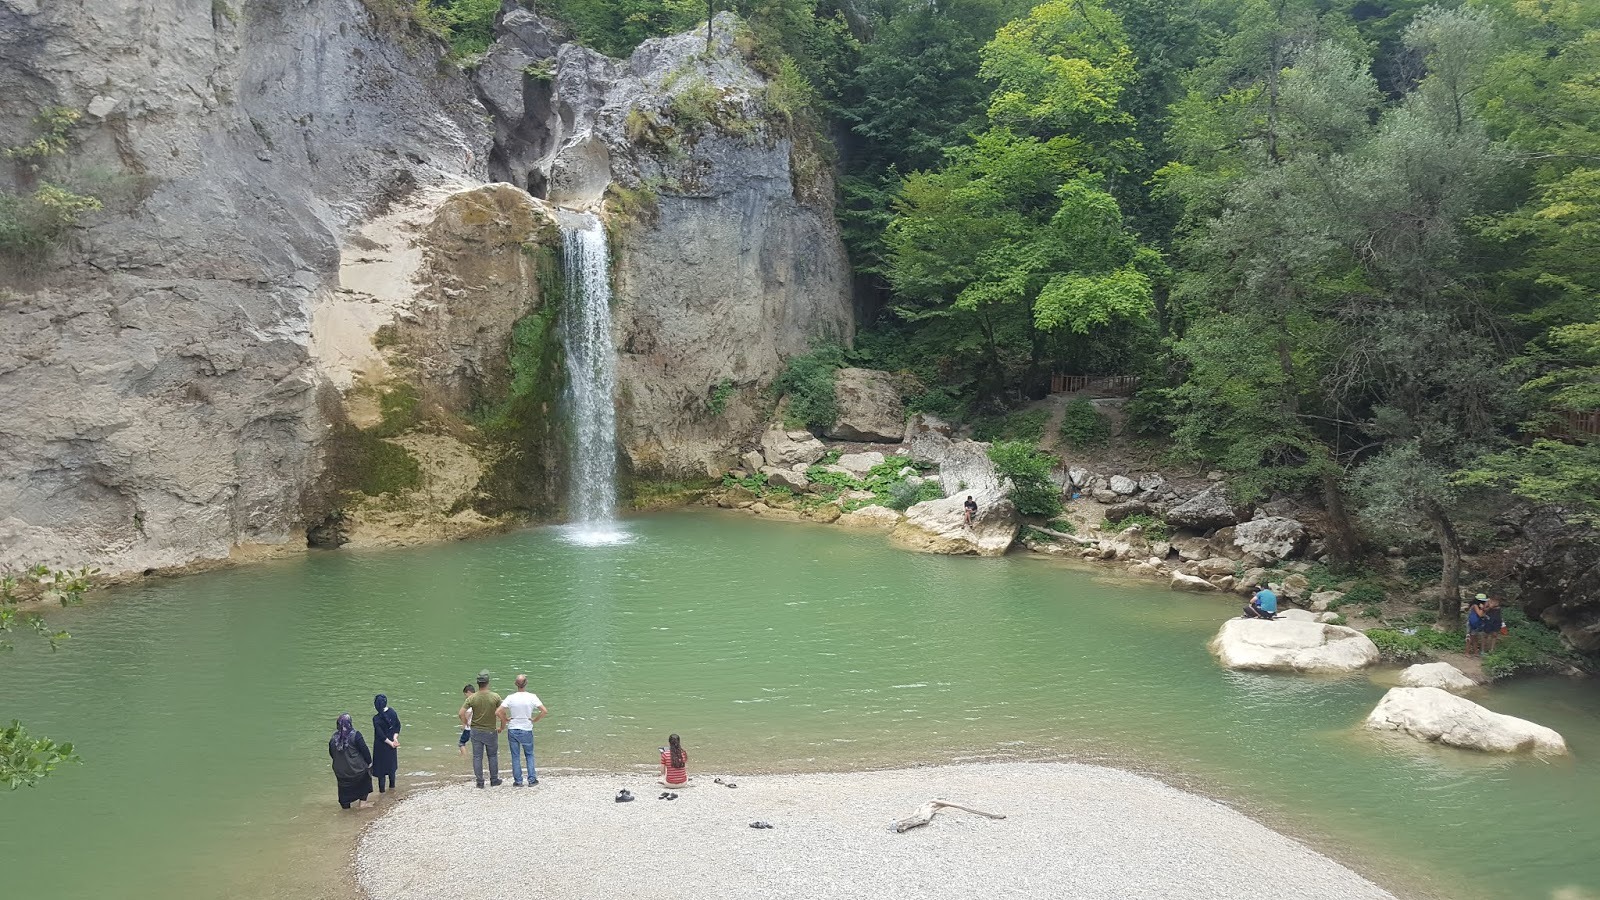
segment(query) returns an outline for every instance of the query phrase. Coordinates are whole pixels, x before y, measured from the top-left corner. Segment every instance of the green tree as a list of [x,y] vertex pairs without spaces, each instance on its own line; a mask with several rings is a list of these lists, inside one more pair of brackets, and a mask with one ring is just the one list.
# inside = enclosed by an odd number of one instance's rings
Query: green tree
[[1010,483],[1007,496],[1023,515],[1052,516],[1061,513],[1060,488],[1051,481],[1051,473],[1058,460],[1051,454],[1038,449],[1033,443],[1024,441],[999,441],[991,445],[988,454],[1000,476]]
[[[52,650],[70,636],[64,631],[50,632],[40,613],[22,608],[26,601],[54,601],[63,606],[79,603],[97,569],[57,571],[38,565],[19,574],[8,572],[0,573],[0,653],[13,650],[8,634],[20,627],[31,629],[47,642]],[[62,764],[80,761],[71,743],[62,743],[31,735],[21,723],[14,720],[0,730],[0,780],[12,789],[35,785]]]

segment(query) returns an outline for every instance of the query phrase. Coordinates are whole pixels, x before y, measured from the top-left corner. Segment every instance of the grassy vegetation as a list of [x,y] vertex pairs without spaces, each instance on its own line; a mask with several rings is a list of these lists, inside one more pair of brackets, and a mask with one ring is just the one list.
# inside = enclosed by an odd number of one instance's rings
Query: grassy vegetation
[[1501,637],[1494,651],[1483,655],[1482,664],[1485,672],[1496,678],[1563,669],[1582,660],[1564,642],[1558,632],[1538,622],[1528,619],[1521,610],[1508,607],[1503,610],[1503,620],[1509,633]]
[[1022,514],[1048,517],[1058,515],[1062,509],[1059,489],[1050,478],[1057,461],[1053,455],[1037,448],[1033,443],[1024,441],[998,441],[990,447],[988,454],[1000,477],[1011,480],[1012,486],[1007,496]]
[[1020,441],[1036,443],[1043,437],[1048,418],[1048,411],[1041,410],[1019,411],[982,417],[973,421],[971,425],[974,439],[986,442],[1001,441]]
[[1113,528],[1118,531],[1125,530],[1130,527],[1136,525],[1140,526],[1143,535],[1149,540],[1158,541],[1170,539],[1174,530],[1164,521],[1154,516],[1142,513],[1129,516],[1118,522]]
[[724,378],[710,388],[707,401],[707,408],[714,415],[721,416],[726,410],[728,402],[737,390],[733,380]]
[[1097,410],[1090,400],[1079,397],[1068,402],[1065,407],[1063,419],[1059,431],[1060,437],[1064,444],[1076,449],[1103,446],[1108,443],[1111,435],[1111,424],[1108,418]]
[[783,424],[790,428],[827,428],[838,419],[838,407],[835,389],[836,371],[844,365],[843,350],[836,344],[822,344],[809,353],[790,358],[783,373],[774,381],[771,391],[774,396],[788,398]]

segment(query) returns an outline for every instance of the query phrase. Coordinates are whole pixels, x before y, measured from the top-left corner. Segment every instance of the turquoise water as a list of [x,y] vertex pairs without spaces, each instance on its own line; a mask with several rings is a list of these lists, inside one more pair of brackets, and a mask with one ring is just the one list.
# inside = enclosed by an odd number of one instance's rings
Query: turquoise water
[[1370,737],[1355,727],[1384,691],[1366,677],[1337,680],[1224,673],[1204,649],[1231,603],[1097,578],[1095,572],[1040,558],[954,559],[893,551],[880,536],[712,513],[675,513],[630,520],[628,545],[576,548],[555,528],[415,550],[366,553],[336,552],[122,589],[55,617],[74,637],[55,655],[26,640],[1,663],[0,718],[23,718],[35,731],[76,742],[86,761],[33,789],[0,796],[0,857],[7,896],[153,898],[354,896],[347,874],[351,839],[367,815],[337,809],[325,746],[336,714],[349,710],[370,737],[371,695],[383,691],[404,720],[401,787],[465,777],[471,766],[455,754],[460,686],[486,666],[503,690],[521,669],[551,710],[538,732],[539,764],[552,776],[565,769],[653,771],[657,746],[679,731],[699,771],[818,770],[1003,757],[1066,756],[1134,768],[1225,799],[1341,858],[1404,895],[1464,898],[1600,897],[1600,691],[1564,680],[1523,681],[1494,689],[1486,705],[1562,730],[1575,754],[1565,761],[1502,760]]

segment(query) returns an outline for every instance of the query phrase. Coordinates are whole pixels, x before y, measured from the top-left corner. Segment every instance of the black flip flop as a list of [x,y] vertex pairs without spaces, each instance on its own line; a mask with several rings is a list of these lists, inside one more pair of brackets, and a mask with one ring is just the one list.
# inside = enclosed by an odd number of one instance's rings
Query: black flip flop
[[772,829],[774,826],[764,821],[757,821],[750,823],[750,827],[754,829]]

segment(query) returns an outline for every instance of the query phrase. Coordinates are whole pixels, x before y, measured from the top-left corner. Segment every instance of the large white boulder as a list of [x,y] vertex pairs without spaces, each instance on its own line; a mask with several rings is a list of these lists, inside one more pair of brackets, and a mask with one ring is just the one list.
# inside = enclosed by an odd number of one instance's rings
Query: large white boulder
[[1247,556],[1267,563],[1290,558],[1304,550],[1307,542],[1307,533],[1304,525],[1297,520],[1281,517],[1265,517],[1238,524],[1234,531],[1233,544]]
[[772,487],[787,488],[796,492],[806,490],[810,483],[806,475],[789,469],[781,469],[770,466],[762,467],[761,472],[767,476],[767,484]]
[[835,520],[834,524],[854,528],[871,528],[887,531],[892,529],[904,518],[900,512],[880,505],[868,505],[842,515]]
[[886,460],[884,454],[874,451],[867,452],[842,454],[836,464],[857,478],[863,478],[874,467],[881,464]]
[[777,468],[788,468],[798,464],[812,464],[821,459],[827,452],[823,443],[808,432],[802,431],[787,431],[775,426],[763,433],[761,441],[761,452],[768,465]]
[[1493,712],[1471,701],[1435,687],[1396,687],[1387,692],[1364,723],[1369,729],[1402,732],[1423,741],[1488,752],[1511,753],[1566,754],[1568,750],[1562,736],[1552,729],[1518,718]]
[[889,373],[869,369],[845,368],[837,371],[835,377],[835,394],[839,411],[838,420],[825,432],[828,437],[851,441],[899,443],[905,431],[905,415],[898,389]]
[[1180,572],[1174,572],[1171,577],[1170,588],[1174,590],[1203,593],[1214,592],[1218,589],[1216,585],[1206,579]]
[[1244,619],[1226,621],[1211,643],[1210,649],[1217,654],[1223,666],[1230,669],[1309,672],[1333,672],[1354,671],[1376,664],[1379,660],[1379,648],[1364,634],[1350,627],[1285,619],[1273,621]]
[[1013,503],[1005,499],[981,504],[972,525],[963,524],[964,494],[915,504],[906,511],[906,516],[895,528],[891,536],[892,541],[899,546],[924,552],[960,555],[1002,556],[1015,540],[1021,523]]
[[953,438],[953,427],[930,415],[916,414],[908,424],[906,441],[909,454],[915,461],[939,466],[940,485],[947,496],[959,496],[963,500],[970,494],[982,509],[1005,499],[1005,486],[988,455],[989,444]]
[[1109,478],[1108,487],[1113,493],[1123,496],[1132,495],[1140,489],[1137,482],[1123,475],[1114,475]]
[[1338,614],[1330,612],[1318,612],[1295,608],[1281,609],[1277,615],[1280,620],[1285,620],[1330,623],[1338,619]]
[[1451,664],[1444,662],[1435,662],[1410,666],[1400,673],[1399,684],[1406,687],[1432,687],[1454,692],[1472,690],[1479,687],[1478,683]]

